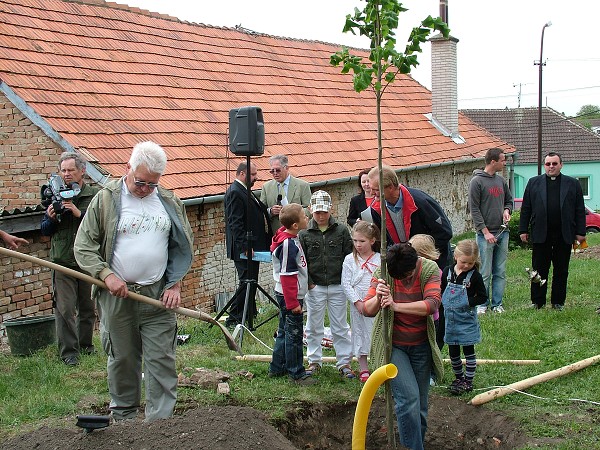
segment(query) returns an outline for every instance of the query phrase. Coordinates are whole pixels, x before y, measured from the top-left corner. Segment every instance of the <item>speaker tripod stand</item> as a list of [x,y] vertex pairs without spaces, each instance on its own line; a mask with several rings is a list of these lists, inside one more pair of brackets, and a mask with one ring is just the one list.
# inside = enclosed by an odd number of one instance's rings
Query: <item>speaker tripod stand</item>
[[[240,276],[239,284],[232,297],[214,319],[218,320],[226,311],[242,325],[239,329],[239,345],[241,349],[243,341],[244,328],[248,323],[248,329],[253,331],[279,315],[279,306],[276,300],[258,283],[259,269],[259,259],[254,259],[252,223],[257,227],[258,220],[252,221],[252,214],[259,215],[265,221],[269,220],[262,206],[257,198],[253,198],[251,190],[252,185],[250,155],[246,155],[245,184],[246,189],[245,220],[246,249],[244,253],[236,256],[246,259],[246,269],[243,277],[240,261],[236,258],[236,268]],[[277,313],[255,325],[254,321],[255,309],[250,307],[255,303],[255,295],[257,291],[262,292],[265,297],[277,307]],[[240,296],[245,292],[241,321],[239,317]],[[233,306],[237,306],[237,317],[230,313]],[[231,190],[231,198],[239,198],[239,194],[234,194]],[[229,207],[232,203],[226,201],[226,212]],[[238,168],[238,176],[242,171]],[[237,251],[234,243],[233,251]]]
[[[223,315],[228,312],[233,305],[240,294],[245,290],[245,294],[244,305],[241,322],[239,322],[243,325],[247,323],[249,331],[254,331],[274,318],[278,316],[278,312],[263,320],[255,325],[254,322],[254,311],[249,311],[251,299],[250,297],[253,292],[255,295],[258,290],[273,304],[278,308],[280,308],[276,300],[254,279],[242,279],[235,292],[229,301],[217,315],[214,319],[218,320]],[[240,334],[240,348],[243,340],[243,326]]]

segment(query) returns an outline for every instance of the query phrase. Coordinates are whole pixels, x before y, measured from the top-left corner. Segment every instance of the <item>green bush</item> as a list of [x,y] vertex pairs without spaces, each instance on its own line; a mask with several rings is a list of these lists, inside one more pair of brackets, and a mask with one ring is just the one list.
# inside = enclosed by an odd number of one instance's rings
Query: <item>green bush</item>
[[519,236],[519,231],[520,211],[514,211],[511,215],[511,219],[509,223],[509,231],[510,235],[509,244],[509,250],[520,248],[528,248],[529,244],[522,242]]

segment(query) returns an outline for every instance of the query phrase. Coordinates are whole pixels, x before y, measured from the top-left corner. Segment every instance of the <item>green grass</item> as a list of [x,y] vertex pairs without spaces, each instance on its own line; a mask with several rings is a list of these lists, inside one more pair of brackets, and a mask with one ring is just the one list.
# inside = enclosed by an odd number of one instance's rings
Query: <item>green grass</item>
[[[476,348],[478,359],[540,359],[541,363],[533,365],[479,364],[477,372],[474,395],[494,386],[505,385],[600,354],[600,316],[593,311],[600,305],[600,260],[575,258],[571,261],[566,309],[560,313],[547,308],[539,311],[529,309],[529,282],[524,269],[530,266],[531,253],[524,249],[510,251],[508,266],[508,283],[504,302],[507,312],[501,315],[487,314],[481,317],[483,340]],[[74,368],[65,366],[57,357],[55,348],[47,348],[29,357],[16,357],[0,353],[0,438],[44,425],[64,425],[64,418],[80,414],[104,413],[108,403],[104,353],[82,357],[82,364]],[[333,365],[325,365],[318,385],[308,388],[299,388],[282,379],[267,379],[268,364],[263,362],[237,361],[228,349],[219,331],[202,322],[182,317],[180,321],[180,334],[191,334],[190,341],[178,348],[178,372],[188,373],[198,367],[223,370],[231,374],[230,384],[231,394],[227,397],[210,390],[182,387],[178,389],[178,411],[199,405],[229,405],[252,406],[266,412],[275,422],[285,420],[285,412],[304,402],[342,403],[357,400],[360,393],[360,383],[342,381]],[[600,405],[568,399],[600,401],[600,363],[580,371],[533,386],[526,392],[541,398],[514,393],[480,406],[501,412],[516,419],[531,436],[563,440],[564,444],[546,447],[564,449],[597,448],[597,424],[600,413]],[[270,354],[268,350],[246,332],[242,346],[245,354]],[[277,325],[275,318],[254,333],[269,346],[273,344],[272,334]],[[589,237],[589,245],[600,245],[600,233]],[[436,395],[448,395],[443,385],[432,389]],[[254,374],[251,379],[241,375],[242,370]],[[449,382],[451,377],[448,364],[445,382]],[[466,234],[456,239],[469,238],[473,235]],[[332,350],[326,350],[325,355],[333,355]],[[269,313],[273,306],[265,305]]]

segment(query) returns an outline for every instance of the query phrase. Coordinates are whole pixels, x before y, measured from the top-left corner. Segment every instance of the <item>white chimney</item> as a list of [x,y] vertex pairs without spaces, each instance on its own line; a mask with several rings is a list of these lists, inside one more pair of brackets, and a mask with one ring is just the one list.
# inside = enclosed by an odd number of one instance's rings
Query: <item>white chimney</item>
[[434,124],[438,124],[442,126],[453,139],[459,137],[458,122],[457,65],[457,47],[458,39],[451,36],[444,38],[440,33],[430,39],[432,47],[432,117]]
[[[446,136],[450,136],[455,143],[465,143],[464,139],[459,135],[458,122],[457,67],[457,47],[458,39],[451,36],[447,38],[439,34],[430,38],[432,49],[432,113],[430,117],[431,123]],[[440,18],[449,25],[448,12],[448,0],[440,0]]]

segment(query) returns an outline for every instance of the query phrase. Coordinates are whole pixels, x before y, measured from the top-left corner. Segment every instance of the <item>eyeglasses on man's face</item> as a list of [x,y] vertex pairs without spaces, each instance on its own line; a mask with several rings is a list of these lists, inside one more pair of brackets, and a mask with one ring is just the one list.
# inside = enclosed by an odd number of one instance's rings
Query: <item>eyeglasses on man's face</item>
[[159,185],[158,183],[144,182],[146,181],[139,180],[134,177],[134,184],[139,187],[146,187],[150,189],[154,189],[158,187]]
[[273,168],[269,170],[269,173],[273,174],[278,173],[279,173],[284,169],[280,168]]
[[547,162],[546,161],[545,166],[555,166],[559,165],[559,162]]

